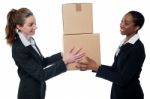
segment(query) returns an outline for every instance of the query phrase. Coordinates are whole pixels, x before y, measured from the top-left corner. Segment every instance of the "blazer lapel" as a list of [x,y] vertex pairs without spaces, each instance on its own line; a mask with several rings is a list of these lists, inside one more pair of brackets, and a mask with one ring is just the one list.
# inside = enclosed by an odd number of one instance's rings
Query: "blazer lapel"
[[[15,38],[16,36],[16,41],[17,39],[20,44],[21,42],[21,45],[25,47],[27,51],[29,51],[32,56],[38,61],[42,61],[44,57],[42,55],[40,52],[41,55],[39,55],[39,53],[36,52],[34,48],[30,45],[28,46],[24,46],[20,38],[19,39],[19,34],[18,36],[17,32]],[[38,48],[38,50],[39,50],[39,49]]]
[[31,45],[30,45],[26,47],[29,51],[34,57],[34,59],[35,57],[38,61],[43,59],[43,57],[37,53]]
[[133,44],[127,43],[126,44],[121,46],[120,49],[120,50],[117,56],[115,54],[115,59],[114,57],[115,61],[118,61],[118,58],[122,52],[123,52],[130,49],[131,47],[132,49]]
[[35,45],[35,46],[37,49],[40,55],[43,57],[43,55],[42,55],[40,50],[36,44]]
[[126,44],[121,46],[120,48],[120,52],[119,52],[118,56],[123,52],[130,49],[131,47],[132,49],[133,44],[127,43]]

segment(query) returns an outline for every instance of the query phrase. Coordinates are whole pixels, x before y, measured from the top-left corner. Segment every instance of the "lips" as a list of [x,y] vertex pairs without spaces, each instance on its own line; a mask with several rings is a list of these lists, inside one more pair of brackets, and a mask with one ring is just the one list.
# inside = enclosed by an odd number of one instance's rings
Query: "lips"
[[126,30],[125,29],[124,27],[120,27],[120,31],[122,32]]
[[125,29],[120,29],[120,32],[123,32],[124,30]]
[[120,31],[122,35],[125,35],[125,28],[120,28]]

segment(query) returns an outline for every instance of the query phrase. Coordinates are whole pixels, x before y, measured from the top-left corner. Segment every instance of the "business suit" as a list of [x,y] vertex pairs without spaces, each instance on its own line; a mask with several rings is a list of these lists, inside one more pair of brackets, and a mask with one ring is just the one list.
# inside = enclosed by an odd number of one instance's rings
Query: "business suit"
[[[12,46],[12,56],[15,62],[18,67],[18,74],[20,78],[20,82],[18,94],[18,99],[44,99],[45,95],[46,86],[45,81],[49,79],[66,71],[66,67],[63,61],[60,53],[54,55],[50,57],[45,58],[41,55],[38,54],[31,45],[25,47],[21,41],[18,35],[16,33],[16,38]],[[47,65],[51,65],[49,64],[53,64],[52,66],[45,68]]]
[[142,65],[145,59],[145,52],[144,47],[141,41],[138,39],[134,44],[126,43],[125,45],[121,46],[120,51],[117,56],[115,56],[113,65],[110,67],[111,66],[102,65],[98,70],[96,76],[99,77],[106,79],[114,83],[112,85],[111,95],[111,99],[144,99],[144,97],[142,89],[140,85],[139,79],[141,71]]

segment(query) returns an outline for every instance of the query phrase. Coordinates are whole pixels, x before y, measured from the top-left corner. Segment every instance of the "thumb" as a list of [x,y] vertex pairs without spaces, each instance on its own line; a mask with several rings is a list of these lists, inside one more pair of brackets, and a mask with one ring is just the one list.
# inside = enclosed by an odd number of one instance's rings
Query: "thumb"
[[87,57],[86,58],[86,59],[88,62],[92,60],[91,58]]

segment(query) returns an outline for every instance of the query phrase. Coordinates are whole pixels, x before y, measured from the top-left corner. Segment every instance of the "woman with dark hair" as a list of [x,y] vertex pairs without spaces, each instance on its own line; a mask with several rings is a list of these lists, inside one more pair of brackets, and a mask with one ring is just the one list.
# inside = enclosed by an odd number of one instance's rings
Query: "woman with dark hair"
[[94,60],[88,57],[87,58],[87,62],[78,62],[81,64],[79,68],[82,70],[85,70],[90,69],[96,72],[96,76],[99,77],[106,79],[112,82],[113,82],[111,92],[111,99],[144,99],[144,96],[143,91],[141,87],[139,79],[142,68],[143,63],[145,59],[145,51],[144,46],[139,37],[138,32],[142,27],[144,23],[144,17],[140,12],[134,11],[130,11],[124,16],[120,24],[120,30],[121,34],[126,36],[126,37],[122,42],[119,47],[116,53],[114,59],[114,64],[113,62],[112,66],[102,65],[99,66]]
[[12,48],[12,56],[15,62],[18,67],[18,74],[20,78],[20,81],[18,93],[18,99],[44,99],[45,95],[46,86],[45,81],[49,79],[62,73],[67,71],[67,64],[69,64],[79,60],[84,56],[84,53],[81,53],[79,48],[78,50],[72,49],[65,54],[63,55],[62,53],[58,53],[49,57],[43,57],[32,36],[35,34],[36,26],[36,20],[33,14],[29,9],[25,8],[21,8],[17,10],[13,9],[8,13],[7,17],[6,34],[6,38],[7,42]]

